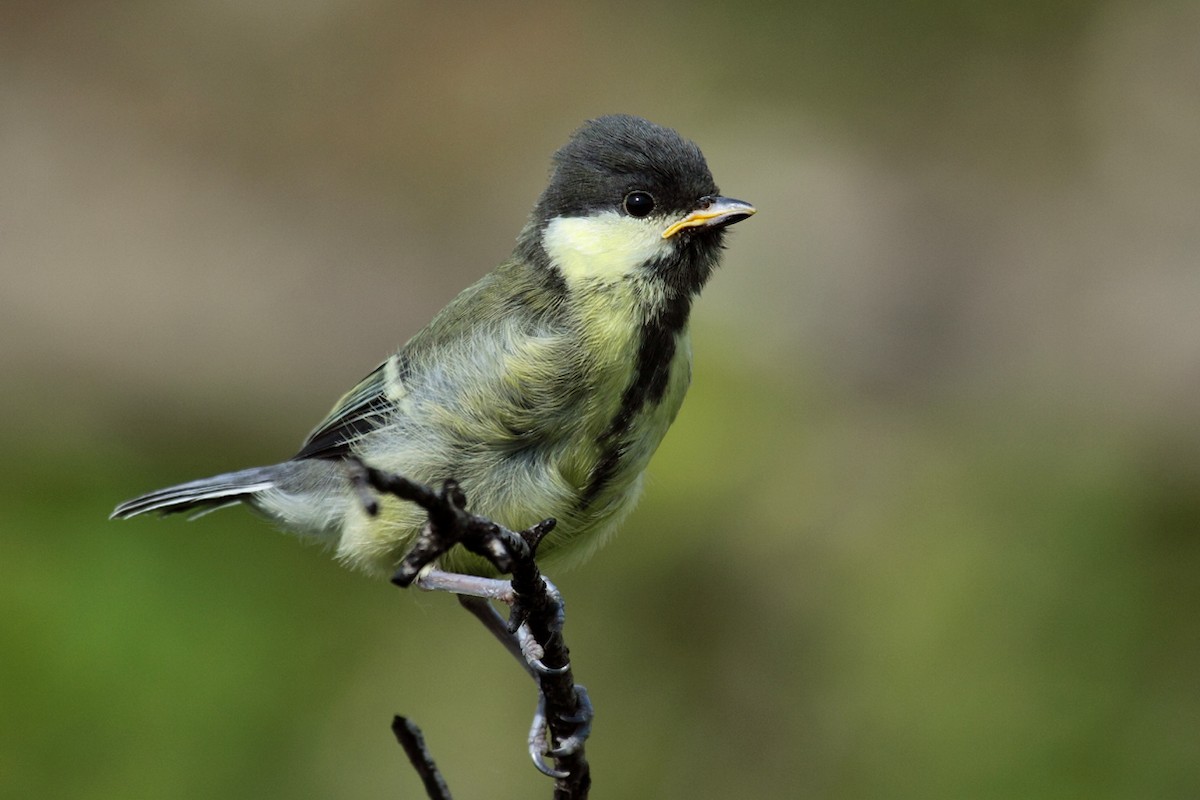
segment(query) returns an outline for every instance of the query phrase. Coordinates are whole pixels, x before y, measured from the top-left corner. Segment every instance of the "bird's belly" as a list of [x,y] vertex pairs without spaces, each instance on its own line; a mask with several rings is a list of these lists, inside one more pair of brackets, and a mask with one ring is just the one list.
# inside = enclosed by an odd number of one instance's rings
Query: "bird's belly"
[[[576,372],[575,391],[556,391],[542,396],[527,389],[545,384],[534,377],[544,354],[532,352],[535,340],[523,340],[523,351],[496,365],[511,391],[483,413],[480,404],[457,405],[452,394],[428,392],[416,393],[426,404],[410,412],[422,425],[392,425],[365,439],[358,455],[372,466],[436,486],[449,477],[458,481],[467,495],[469,510],[516,531],[552,517],[559,523],[541,544],[539,555],[552,563],[584,558],[605,541],[636,504],[642,485],[642,474],[677,413],[690,377],[690,350],[681,331],[661,394],[629,401],[637,375],[628,353],[637,349],[614,338],[631,335],[625,326],[610,326],[608,347],[588,347],[594,359],[588,369]],[[338,546],[339,558],[378,576],[390,574],[426,520],[424,512],[413,504],[386,497],[376,518],[368,518],[358,509],[348,514]],[[475,572],[490,572],[480,560],[457,548],[442,561],[446,568]]]
[[[454,476],[466,493],[469,510],[517,532],[551,517],[559,523],[539,547],[539,563],[554,565],[581,560],[601,545],[636,504],[641,488],[641,473],[623,473],[599,501],[583,506],[583,487],[561,469],[566,459],[556,459],[553,452],[482,453],[460,462]],[[391,575],[427,519],[423,510],[415,504],[393,498],[381,498],[379,514],[372,518],[356,507],[346,514],[337,550],[338,557],[348,565],[380,577]],[[478,557],[456,547],[440,560],[443,568],[465,573],[494,574],[494,570]],[[428,464],[393,470],[405,476],[437,486],[448,476],[445,470]]]

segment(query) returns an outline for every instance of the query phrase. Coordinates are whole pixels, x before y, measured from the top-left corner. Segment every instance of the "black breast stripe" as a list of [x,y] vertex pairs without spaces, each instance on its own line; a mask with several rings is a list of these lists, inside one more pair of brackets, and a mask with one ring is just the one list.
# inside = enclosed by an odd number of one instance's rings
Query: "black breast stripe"
[[622,396],[621,405],[606,430],[598,439],[601,449],[601,458],[589,477],[589,482],[580,499],[579,507],[584,510],[598,495],[615,473],[628,446],[625,438],[636,416],[648,406],[655,406],[662,400],[666,390],[675,353],[677,335],[687,323],[691,302],[691,294],[680,293],[659,308],[641,328],[635,375]]

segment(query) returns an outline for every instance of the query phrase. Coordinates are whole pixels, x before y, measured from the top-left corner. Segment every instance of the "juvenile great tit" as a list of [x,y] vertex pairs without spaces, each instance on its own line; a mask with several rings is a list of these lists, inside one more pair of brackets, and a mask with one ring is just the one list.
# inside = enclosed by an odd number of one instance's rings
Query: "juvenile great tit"
[[[343,563],[374,575],[390,576],[425,520],[424,511],[412,504],[385,497],[376,516],[368,515],[350,481],[347,457],[433,485],[455,478],[468,496],[470,510],[517,531],[552,516],[559,524],[538,550],[548,560],[580,560],[604,542],[632,509],[641,491],[644,470],[679,410],[690,380],[689,311],[720,259],[726,227],[756,213],[750,204],[720,195],[700,149],[674,131],[633,116],[613,115],[586,122],[554,156],[551,179],[518,237],[512,256],[455,298],[429,324],[337,402],[289,461],[205,478],[153,492],[119,504],[110,517],[123,519],[146,513],[203,512],[242,502],[288,531],[330,543]],[[485,563],[455,547],[439,565],[448,571],[488,574]]]

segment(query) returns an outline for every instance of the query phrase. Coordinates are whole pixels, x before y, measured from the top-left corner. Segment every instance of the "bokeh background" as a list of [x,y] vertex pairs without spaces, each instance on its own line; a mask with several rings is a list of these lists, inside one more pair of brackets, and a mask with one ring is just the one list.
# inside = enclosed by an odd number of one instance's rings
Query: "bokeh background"
[[396,711],[415,717],[460,797],[549,796],[522,749],[534,697],[526,679],[449,598],[409,594],[355,575],[239,510],[187,521],[106,522],[114,502],[163,484],[287,457],[337,396],[506,253],[546,177],[549,155],[584,118],[617,110],[675,126],[702,145],[722,188],[762,211],[732,232],[727,260],[696,309],[694,389],[654,464],[646,500],[615,542],[583,569],[555,576],[569,600],[568,640],[599,712],[589,751],[599,797],[1182,798],[1200,797],[1200,429],[1200,5],[1166,0],[975,3],[893,0],[598,5],[427,3],[334,0],[23,2],[0,5],[0,519],[0,796],[18,798],[416,798],[422,791],[387,729]]

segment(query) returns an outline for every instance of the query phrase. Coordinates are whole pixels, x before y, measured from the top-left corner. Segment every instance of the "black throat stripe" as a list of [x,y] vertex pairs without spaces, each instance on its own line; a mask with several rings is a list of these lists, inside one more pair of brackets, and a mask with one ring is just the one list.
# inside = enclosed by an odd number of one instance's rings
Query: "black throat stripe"
[[623,394],[620,406],[606,430],[597,440],[601,447],[601,458],[593,470],[579,503],[580,510],[585,509],[592,503],[614,475],[628,446],[625,438],[636,416],[648,406],[655,406],[662,400],[666,390],[675,353],[677,335],[687,323],[692,297],[689,293],[680,293],[671,298],[650,316],[641,328],[635,375]]

